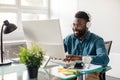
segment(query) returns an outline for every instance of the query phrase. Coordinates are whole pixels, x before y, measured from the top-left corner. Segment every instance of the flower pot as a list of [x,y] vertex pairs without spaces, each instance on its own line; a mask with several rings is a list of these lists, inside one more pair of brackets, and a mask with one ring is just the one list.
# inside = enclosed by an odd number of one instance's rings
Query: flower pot
[[28,75],[30,79],[37,78],[38,72],[38,68],[36,67],[27,67],[28,73]]

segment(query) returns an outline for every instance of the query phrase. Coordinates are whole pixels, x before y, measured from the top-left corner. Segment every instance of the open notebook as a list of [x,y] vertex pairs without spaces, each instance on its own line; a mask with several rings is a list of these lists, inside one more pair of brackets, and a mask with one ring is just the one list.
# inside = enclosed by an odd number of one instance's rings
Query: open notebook
[[[51,59],[51,57],[54,58],[59,58],[64,59],[66,55],[65,54],[63,42],[61,31],[60,25],[60,21],[57,19],[52,19],[50,20],[40,20],[24,21],[22,23],[23,29],[26,42],[27,42],[27,47],[31,46],[30,45],[29,43],[33,42],[37,42],[42,49],[46,52],[46,56],[50,56]],[[61,60],[54,60],[46,59],[52,61],[52,62],[56,61],[55,62],[64,64],[68,64],[70,63],[66,63]],[[47,62],[48,64],[48,61]]]

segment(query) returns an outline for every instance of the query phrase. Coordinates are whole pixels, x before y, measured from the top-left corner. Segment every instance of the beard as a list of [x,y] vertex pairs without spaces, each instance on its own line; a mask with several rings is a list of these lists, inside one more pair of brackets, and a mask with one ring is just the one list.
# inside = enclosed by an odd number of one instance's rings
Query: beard
[[84,35],[86,32],[86,28],[82,30],[73,30],[74,34],[75,37],[79,38],[83,36],[84,36]]

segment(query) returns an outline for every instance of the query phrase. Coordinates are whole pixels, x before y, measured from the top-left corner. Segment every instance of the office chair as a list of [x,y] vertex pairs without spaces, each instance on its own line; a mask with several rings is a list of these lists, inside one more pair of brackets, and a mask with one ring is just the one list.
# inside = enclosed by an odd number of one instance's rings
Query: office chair
[[[112,41],[105,41],[105,45],[108,55],[109,55],[112,43]],[[100,80],[106,80],[106,71],[109,71],[105,69],[106,70],[101,71],[99,75]]]

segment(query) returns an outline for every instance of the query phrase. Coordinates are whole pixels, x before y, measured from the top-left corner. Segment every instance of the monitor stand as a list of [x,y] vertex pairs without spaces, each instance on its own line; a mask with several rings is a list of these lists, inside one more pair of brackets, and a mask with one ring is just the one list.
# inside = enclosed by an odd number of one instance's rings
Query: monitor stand
[[51,56],[44,56],[44,59],[42,63],[41,68],[46,68],[47,65],[51,58],[49,57]]

